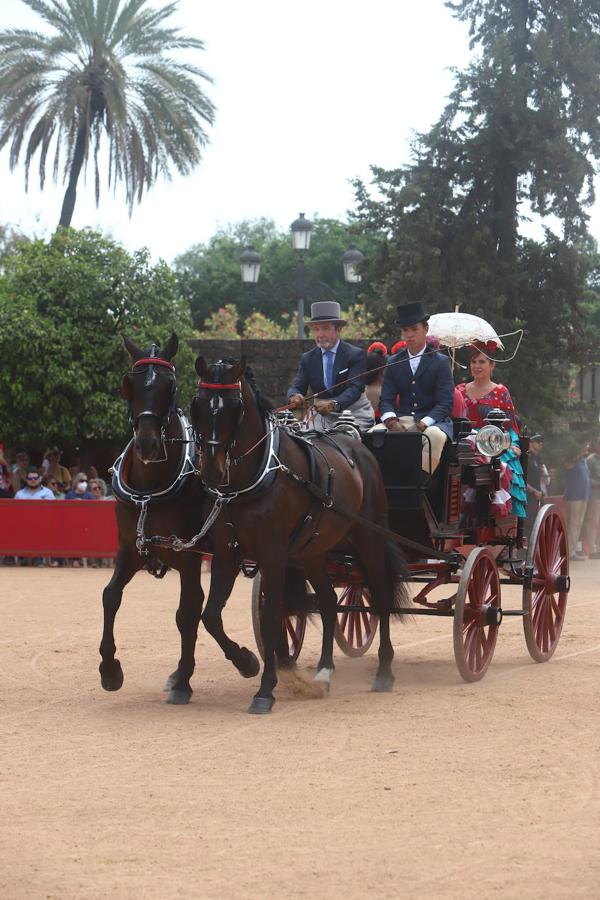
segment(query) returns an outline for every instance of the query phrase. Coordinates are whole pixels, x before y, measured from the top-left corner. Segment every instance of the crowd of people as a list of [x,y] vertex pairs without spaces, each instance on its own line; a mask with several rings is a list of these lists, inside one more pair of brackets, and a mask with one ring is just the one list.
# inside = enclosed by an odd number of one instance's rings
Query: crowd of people
[[[47,448],[39,465],[32,463],[28,450],[20,447],[15,451],[13,459],[6,455],[3,444],[0,444],[0,498],[18,500],[53,500],[57,499],[78,500],[113,500],[113,496],[109,493],[106,481],[98,476],[96,468],[91,465],[89,473],[79,471],[78,465],[69,469],[61,464],[62,451],[57,447],[51,446]],[[31,560],[32,565],[57,567],[69,563],[76,568],[82,564],[78,559],[69,560],[52,558],[46,560],[42,557]],[[22,564],[27,565],[30,561],[23,558],[0,557],[4,565]]]

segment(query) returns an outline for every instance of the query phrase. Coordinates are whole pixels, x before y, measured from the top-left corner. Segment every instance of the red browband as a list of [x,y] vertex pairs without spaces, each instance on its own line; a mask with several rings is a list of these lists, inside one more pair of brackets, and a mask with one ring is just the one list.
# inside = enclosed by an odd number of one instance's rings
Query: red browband
[[202,388],[210,390],[227,390],[232,389],[241,390],[241,382],[223,384],[217,383],[210,383],[199,381],[197,385],[198,388]]
[[173,371],[175,371],[175,366],[168,361],[160,358],[144,358],[137,360],[134,364],[134,368],[138,366],[147,365],[161,365],[169,368]]

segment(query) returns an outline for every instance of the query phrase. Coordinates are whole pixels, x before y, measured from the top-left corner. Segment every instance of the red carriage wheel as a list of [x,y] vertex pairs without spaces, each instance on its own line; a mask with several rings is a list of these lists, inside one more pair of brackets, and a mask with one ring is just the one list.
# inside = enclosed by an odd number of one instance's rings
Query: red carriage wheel
[[[300,653],[304,639],[306,627],[306,614],[284,616],[282,641],[287,645],[290,663],[296,661]],[[260,628],[260,610],[264,600],[264,596],[262,592],[262,578],[259,572],[253,579],[252,594],[252,623],[257,649],[264,660],[264,650]]]
[[532,573],[530,586],[526,583],[523,590],[523,608],[526,614],[523,618],[524,633],[530,655],[536,662],[544,662],[553,655],[559,640],[565,616],[569,583],[569,561],[568,542],[564,520],[556,507],[548,503],[541,508],[534,522],[527,552],[526,565]]
[[338,606],[359,606],[363,608],[359,611],[338,611],[336,619],[334,635],[337,644],[344,654],[351,657],[357,657],[363,655],[370,647],[375,637],[378,624],[378,617],[371,612],[369,607],[370,599],[368,591],[360,585],[347,585],[338,600]]
[[488,669],[495,649],[498,629],[502,616],[500,604],[500,580],[495,557],[488,548],[480,547],[473,550],[468,557],[462,572],[456,597],[454,613],[454,653],[457,666],[464,681],[472,682],[480,680]]

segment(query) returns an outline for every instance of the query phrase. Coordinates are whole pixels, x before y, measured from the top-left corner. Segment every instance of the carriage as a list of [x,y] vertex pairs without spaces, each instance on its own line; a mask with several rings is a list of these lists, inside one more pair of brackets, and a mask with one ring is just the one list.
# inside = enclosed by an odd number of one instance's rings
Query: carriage
[[[523,519],[495,515],[490,501],[499,485],[500,455],[504,446],[501,420],[495,425],[493,411],[485,433],[475,443],[470,420],[454,420],[454,439],[447,443],[440,465],[430,479],[422,478],[422,434],[372,431],[359,436],[379,462],[387,494],[390,528],[406,554],[411,583],[418,588],[404,614],[452,618],[454,654],[459,673],[466,682],[478,681],[485,675],[493,656],[500,627],[505,616],[521,617],[528,651],[536,663],[548,660],[556,650],[564,620],[569,586],[569,554],[565,524],[559,509],[551,503],[541,507],[528,540],[523,537]],[[350,552],[342,547],[328,554],[328,574],[338,593],[335,641],[347,656],[360,656],[370,648],[379,623],[369,604],[369,597],[362,571]],[[284,617],[284,627],[290,659],[298,659],[304,638],[308,614],[300,613]],[[260,626],[261,576],[257,573],[252,587],[253,626],[258,648],[262,650]],[[502,586],[520,586],[523,600],[517,609],[502,608],[501,599]],[[434,589],[448,585],[451,595],[435,600],[429,599]],[[528,438],[521,438],[523,469],[527,472]],[[467,491],[471,501],[463,502]]]

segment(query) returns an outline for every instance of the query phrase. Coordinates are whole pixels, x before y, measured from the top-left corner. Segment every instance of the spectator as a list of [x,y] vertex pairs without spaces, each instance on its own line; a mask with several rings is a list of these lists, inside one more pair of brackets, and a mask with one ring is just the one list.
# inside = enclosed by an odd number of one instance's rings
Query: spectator
[[524,530],[524,534],[529,537],[543,498],[542,481],[544,466],[541,455],[543,447],[543,436],[539,433],[531,435],[528,457],[526,492],[527,492],[527,515]]
[[600,437],[598,437],[595,446],[595,451],[586,458],[586,463],[590,477],[590,494],[584,522],[584,533],[590,558],[596,559],[600,557]]
[[2,498],[6,499],[12,496],[11,471],[4,454],[4,445],[0,443],[0,499]]
[[42,464],[47,482],[50,477],[53,477],[56,481],[60,492],[65,493],[71,488],[71,475],[68,469],[60,464],[60,459],[62,451],[56,446],[50,446],[45,452],[44,459]]
[[65,499],[70,500],[74,499],[91,500],[95,498],[89,489],[88,491],[88,477],[85,472],[80,472],[74,476],[71,489],[65,493]]
[[55,476],[47,476],[44,480],[45,485],[51,490],[54,495],[54,499],[65,499],[65,494],[60,489],[59,484]]
[[567,504],[568,516],[568,532],[570,559],[574,561],[584,560],[588,558],[578,547],[590,491],[590,475],[586,462],[587,446],[572,452],[565,464],[566,476],[564,498]]
[[13,493],[16,495],[18,491],[27,486],[26,476],[30,466],[30,459],[27,449],[21,448],[16,451],[15,461],[11,467],[11,480]]
[[107,496],[107,487],[106,483],[103,479],[96,477],[90,479],[89,486],[93,499],[101,500],[112,499]]
[[[26,475],[26,486],[15,493],[15,500],[55,500],[54,496],[51,490],[42,484],[42,477],[38,470],[34,467],[30,467]],[[39,557],[32,560],[35,566],[40,567],[44,565],[43,559]],[[24,560],[21,560],[21,564],[24,564]]]

